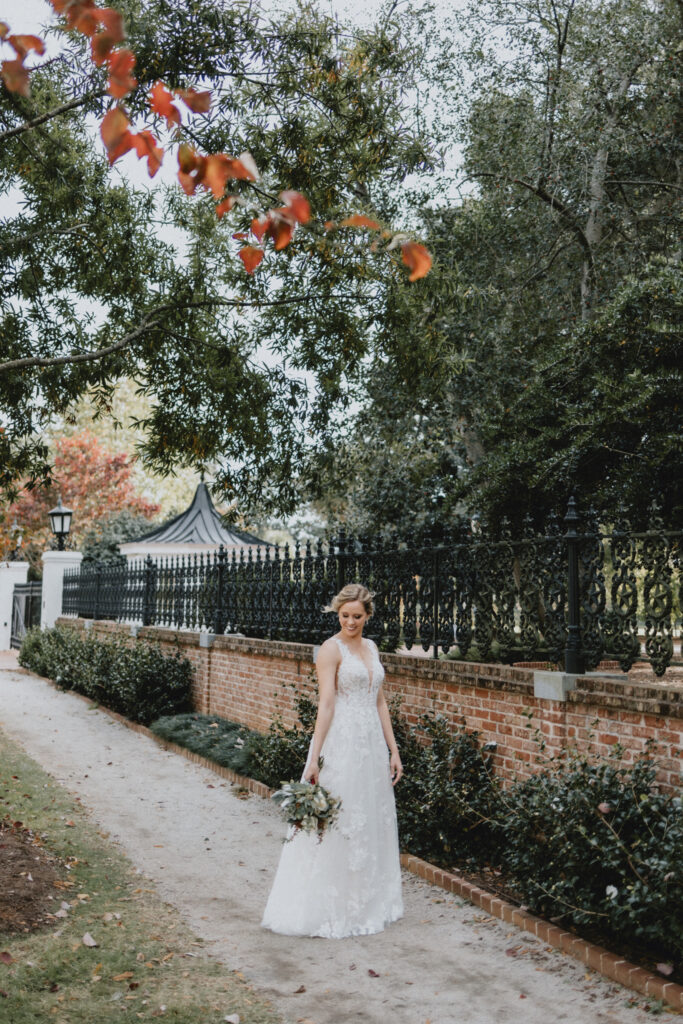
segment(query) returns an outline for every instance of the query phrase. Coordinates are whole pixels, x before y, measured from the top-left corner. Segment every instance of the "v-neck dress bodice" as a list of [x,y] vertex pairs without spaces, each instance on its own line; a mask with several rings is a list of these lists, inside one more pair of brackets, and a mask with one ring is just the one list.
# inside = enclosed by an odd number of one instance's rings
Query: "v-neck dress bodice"
[[317,836],[299,832],[285,844],[262,922],[263,926],[279,933],[337,938],[378,932],[403,914],[397,825],[394,794],[390,776],[389,758],[377,707],[377,697],[385,675],[375,644],[364,639],[361,658],[336,636],[341,658],[337,671],[334,715],[322,748],[323,765],[320,771],[320,784],[343,802],[337,824],[319,843]]

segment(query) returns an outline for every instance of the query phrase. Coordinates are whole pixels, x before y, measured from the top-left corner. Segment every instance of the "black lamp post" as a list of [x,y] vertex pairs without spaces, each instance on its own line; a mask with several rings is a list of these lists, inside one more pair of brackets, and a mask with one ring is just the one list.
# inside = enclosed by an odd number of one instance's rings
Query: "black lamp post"
[[52,531],[57,539],[58,550],[62,551],[65,550],[65,541],[70,531],[71,520],[73,514],[72,510],[62,506],[61,497],[60,496],[56,507],[49,511],[49,515]]

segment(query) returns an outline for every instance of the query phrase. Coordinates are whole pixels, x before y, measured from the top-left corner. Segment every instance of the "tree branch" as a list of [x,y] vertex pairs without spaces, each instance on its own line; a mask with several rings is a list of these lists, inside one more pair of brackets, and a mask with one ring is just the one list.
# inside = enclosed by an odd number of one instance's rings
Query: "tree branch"
[[85,104],[89,99],[96,98],[106,95],[106,89],[101,89],[87,93],[76,99],[63,104],[14,128],[0,132],[0,143],[12,137],[16,136],[32,129],[55,117]]
[[202,300],[178,304],[167,304],[157,307],[146,314],[139,326],[117,342],[103,348],[88,352],[51,357],[25,357],[0,363],[0,372],[29,367],[46,367],[58,365],[81,363],[102,358],[126,347],[146,331],[153,329],[163,323],[163,319],[153,319],[161,314],[182,309],[199,308],[207,308],[212,306],[249,307],[275,306],[307,301],[311,298],[310,293],[280,299],[247,301],[240,299],[218,299]]

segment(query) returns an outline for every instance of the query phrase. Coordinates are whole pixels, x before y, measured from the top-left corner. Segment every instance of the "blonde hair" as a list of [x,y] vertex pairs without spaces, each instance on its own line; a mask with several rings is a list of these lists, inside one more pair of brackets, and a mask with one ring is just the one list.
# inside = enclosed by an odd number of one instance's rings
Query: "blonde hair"
[[338,612],[342,605],[354,601],[359,601],[363,604],[365,611],[369,619],[374,614],[375,608],[373,600],[375,595],[371,592],[362,584],[348,584],[341,589],[332,599],[329,605],[325,607],[324,612]]

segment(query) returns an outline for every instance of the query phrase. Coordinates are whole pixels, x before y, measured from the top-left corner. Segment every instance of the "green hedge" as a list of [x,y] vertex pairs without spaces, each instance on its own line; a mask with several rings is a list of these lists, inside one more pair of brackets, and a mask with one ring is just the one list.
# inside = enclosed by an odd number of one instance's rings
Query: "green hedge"
[[43,676],[53,679],[60,688],[78,692],[134,721],[147,725],[161,716],[177,714],[191,709],[190,689],[192,670],[190,662],[179,655],[164,654],[158,646],[146,643],[126,644],[121,639],[97,637],[90,632],[81,633],[65,627],[56,627],[50,630],[30,629],[24,639],[19,655],[19,664]]

